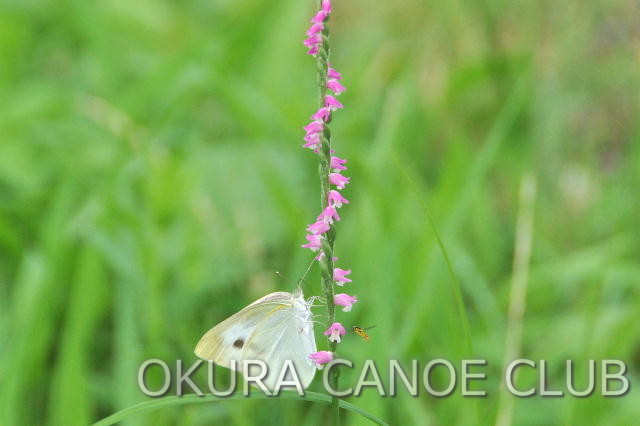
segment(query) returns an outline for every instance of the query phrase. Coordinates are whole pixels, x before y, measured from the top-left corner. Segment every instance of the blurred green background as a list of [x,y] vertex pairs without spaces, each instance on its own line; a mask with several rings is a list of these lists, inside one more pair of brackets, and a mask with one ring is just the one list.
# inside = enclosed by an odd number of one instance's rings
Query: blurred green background
[[[451,359],[458,368],[460,358],[487,358],[487,380],[476,387],[487,390],[488,398],[447,397],[438,399],[426,394],[380,398],[373,389],[349,401],[395,424],[495,424],[497,416],[512,413],[513,424],[632,424],[640,414],[638,386],[640,361],[640,199],[640,77],[640,8],[636,1],[382,1],[336,0],[331,25],[334,66],[342,72],[348,90],[341,98],[346,107],[332,121],[335,147],[348,161],[352,184],[343,192],[352,202],[342,210],[336,246],[340,266],[354,269],[347,291],[361,298],[351,314],[337,314],[345,325],[373,326],[370,343],[347,335],[339,353],[359,366],[366,357],[378,361],[385,384],[387,359],[412,360]],[[193,348],[204,331],[257,298],[273,290],[291,290],[311,257],[304,244],[304,228],[319,213],[317,158],[301,148],[304,125],[316,106],[315,65],[301,44],[315,1],[201,0],[162,1],[1,0],[0,19],[0,425],[84,425],[147,398],[137,388],[137,369],[145,358],[194,362]],[[564,360],[576,360],[579,386],[584,385],[587,359],[622,359],[629,365],[632,391],[624,398],[534,398],[498,400],[506,336],[522,327],[522,342],[510,346],[524,358],[548,361],[551,388],[566,390]],[[169,408],[129,418],[129,425],[273,424],[319,424],[327,419],[327,407],[304,401],[246,401]],[[468,351],[453,280],[422,205],[427,205],[450,257],[466,308],[473,351]],[[524,317],[508,319],[512,283],[527,285]],[[537,185],[537,196],[518,200],[522,180]],[[312,271],[305,294],[321,293],[317,271]],[[515,239],[524,245],[514,281]],[[364,419],[345,413],[345,424],[366,424]],[[358,377],[345,369],[341,382],[353,385]],[[534,383],[534,376],[522,373],[520,387]],[[435,386],[445,387],[447,375],[436,373]],[[529,213],[533,218],[531,242],[526,241]],[[322,390],[319,375],[311,390]]]

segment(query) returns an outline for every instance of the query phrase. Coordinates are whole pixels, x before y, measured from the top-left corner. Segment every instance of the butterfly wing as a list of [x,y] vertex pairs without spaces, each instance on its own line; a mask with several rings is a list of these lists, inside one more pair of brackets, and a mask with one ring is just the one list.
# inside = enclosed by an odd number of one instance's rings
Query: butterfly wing
[[[307,388],[312,381],[317,369],[314,363],[309,359],[309,355],[317,351],[313,329],[313,323],[304,311],[295,306],[290,305],[279,309],[271,314],[257,326],[255,331],[251,336],[244,349],[242,356],[242,360],[262,360],[268,367],[268,374],[262,381],[268,389],[273,389],[282,372],[286,360],[290,360],[303,388]],[[290,369],[282,379],[290,382],[293,378]]]
[[271,311],[291,302],[291,294],[286,292],[275,292],[261,298],[215,326],[205,333],[196,346],[194,353],[200,358],[212,361],[221,366],[232,369],[231,360],[235,360],[237,368],[241,370],[240,363],[245,345],[255,330],[258,324],[268,316]]
[[[314,336],[310,310],[301,293],[295,295],[285,292],[276,292],[263,297],[209,330],[200,340],[194,352],[197,356],[228,368],[232,368],[231,361],[236,360],[236,369],[243,372],[242,360],[261,360],[268,366],[268,376],[262,381],[268,389],[273,389],[277,380],[280,376],[285,360],[290,359],[304,389],[310,384],[315,374],[316,368],[308,356],[317,351]],[[292,380],[290,371],[283,380]]]

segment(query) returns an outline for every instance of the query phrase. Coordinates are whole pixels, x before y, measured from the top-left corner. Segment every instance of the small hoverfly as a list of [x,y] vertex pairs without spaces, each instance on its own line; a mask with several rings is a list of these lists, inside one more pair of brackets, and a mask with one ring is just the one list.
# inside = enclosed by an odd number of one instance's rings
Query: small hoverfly
[[366,332],[366,331],[371,329],[375,327],[376,326],[372,326],[365,328],[360,327],[356,326],[353,326],[353,332],[363,338],[363,340],[368,341],[369,341],[369,336]]

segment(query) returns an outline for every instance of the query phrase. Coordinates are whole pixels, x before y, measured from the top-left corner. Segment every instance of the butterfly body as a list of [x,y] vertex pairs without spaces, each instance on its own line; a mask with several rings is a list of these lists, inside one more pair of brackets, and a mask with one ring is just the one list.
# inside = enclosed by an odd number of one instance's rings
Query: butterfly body
[[[268,376],[262,380],[268,389],[273,389],[280,375],[285,360],[291,360],[301,384],[305,389],[311,382],[317,368],[308,356],[317,351],[313,329],[312,315],[310,309],[311,303],[304,299],[302,292],[299,288],[294,293],[282,292],[271,293],[254,302],[212,328],[199,341],[194,352],[200,358],[212,361],[221,366],[238,370],[243,373],[243,361],[263,361],[268,369]],[[290,372],[284,380],[291,380]]]

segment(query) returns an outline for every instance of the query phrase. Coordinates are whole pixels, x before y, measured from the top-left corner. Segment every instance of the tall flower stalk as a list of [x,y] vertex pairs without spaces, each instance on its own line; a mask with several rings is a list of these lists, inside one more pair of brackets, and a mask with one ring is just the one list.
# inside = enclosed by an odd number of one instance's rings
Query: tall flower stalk
[[[345,332],[343,325],[335,321],[336,313],[336,305],[343,306],[344,313],[350,311],[357,298],[344,293],[335,294],[334,285],[344,286],[352,280],[346,277],[352,271],[335,267],[334,246],[336,235],[335,222],[341,220],[337,210],[349,202],[340,192],[351,180],[340,172],[346,170],[347,160],[336,156],[332,144],[330,125],[333,113],[344,106],[335,98],[346,90],[341,83],[341,74],[331,67],[329,60],[330,50],[328,21],[332,11],[331,0],[319,0],[319,9],[311,21],[304,44],[308,49],[307,53],[316,59],[319,100],[319,108],[311,117],[311,122],[303,128],[306,132],[303,147],[308,148],[318,155],[322,210],[315,222],[306,228],[309,233],[306,237],[308,243],[302,246],[318,253],[316,258],[320,264],[323,291],[327,304],[327,321],[328,327],[324,334],[328,337],[328,351],[322,351],[311,355],[311,359],[321,368],[323,364],[331,361],[335,356],[337,346]],[[330,378],[330,383],[333,389],[338,389],[339,373],[338,368],[332,368]],[[335,424],[339,423],[339,399],[334,396],[331,403],[335,416]]]

